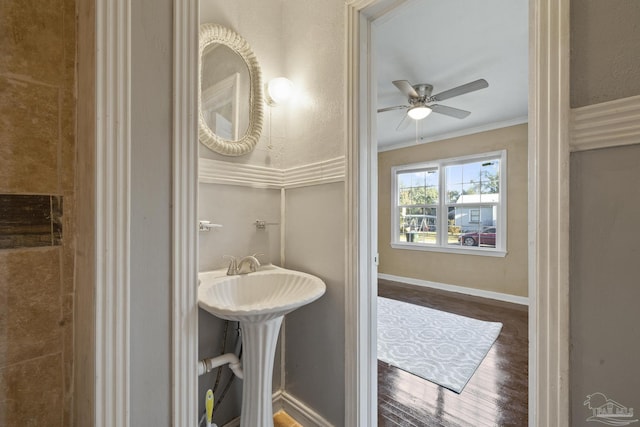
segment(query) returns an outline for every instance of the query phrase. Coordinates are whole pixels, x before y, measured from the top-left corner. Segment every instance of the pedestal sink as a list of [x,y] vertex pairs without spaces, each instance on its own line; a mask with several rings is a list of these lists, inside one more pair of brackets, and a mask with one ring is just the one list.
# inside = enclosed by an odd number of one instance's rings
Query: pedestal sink
[[272,384],[273,366],[277,338],[284,315],[321,297],[326,289],[324,282],[317,277],[304,273],[272,266],[263,266],[257,271],[250,274],[227,276],[226,269],[199,273],[198,303],[200,307],[217,317],[228,320],[239,321],[242,331],[243,351],[242,362],[244,373],[244,378],[241,417],[241,427],[273,427],[272,398]]

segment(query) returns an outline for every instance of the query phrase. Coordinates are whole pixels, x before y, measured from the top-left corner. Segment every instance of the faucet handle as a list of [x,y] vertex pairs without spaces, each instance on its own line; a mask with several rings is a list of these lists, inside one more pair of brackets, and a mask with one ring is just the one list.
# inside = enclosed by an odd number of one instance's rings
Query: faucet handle
[[233,275],[237,274],[238,267],[237,264],[237,258],[233,256],[227,255],[223,255],[224,260],[225,259],[229,259],[230,261],[227,271],[226,275]]

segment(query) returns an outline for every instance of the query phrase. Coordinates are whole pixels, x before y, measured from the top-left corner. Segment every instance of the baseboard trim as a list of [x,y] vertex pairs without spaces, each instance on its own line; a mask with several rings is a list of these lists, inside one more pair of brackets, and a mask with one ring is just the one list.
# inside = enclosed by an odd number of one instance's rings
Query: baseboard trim
[[[305,404],[285,391],[279,390],[272,395],[273,403],[273,410],[274,414],[280,410],[283,410],[300,424],[305,427],[334,427],[334,426]],[[225,424],[221,427],[240,427],[240,418],[238,417]]]
[[273,401],[274,413],[282,409],[304,427],[334,427],[333,425],[308,406],[290,394],[285,391],[280,390],[273,394]]
[[377,278],[408,284],[436,289],[463,294],[480,297],[501,301],[528,306],[529,304],[529,298],[502,293],[495,292],[466,287],[435,282],[418,279],[379,273]]
[[240,417],[238,417],[234,419],[223,425],[222,427],[239,427],[240,425]]

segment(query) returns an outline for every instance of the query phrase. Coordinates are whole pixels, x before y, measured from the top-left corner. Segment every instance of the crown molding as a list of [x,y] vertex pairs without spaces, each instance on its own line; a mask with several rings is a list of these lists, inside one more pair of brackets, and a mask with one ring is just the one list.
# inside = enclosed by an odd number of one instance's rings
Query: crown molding
[[420,138],[418,141],[412,140],[385,146],[381,146],[378,148],[378,152],[382,152],[395,150],[418,145],[466,136],[519,125],[528,123],[528,116],[523,116],[503,121],[495,122],[473,127],[440,134],[429,137]]

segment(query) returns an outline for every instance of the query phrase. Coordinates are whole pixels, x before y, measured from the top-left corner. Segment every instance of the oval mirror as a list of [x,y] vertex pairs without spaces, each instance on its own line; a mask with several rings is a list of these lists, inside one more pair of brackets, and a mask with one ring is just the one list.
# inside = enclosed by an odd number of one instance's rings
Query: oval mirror
[[210,149],[220,154],[231,156],[239,156],[251,152],[259,140],[263,121],[263,98],[260,67],[255,56],[246,40],[234,31],[216,24],[204,24],[200,26],[199,47],[200,54],[199,105],[199,141]]

